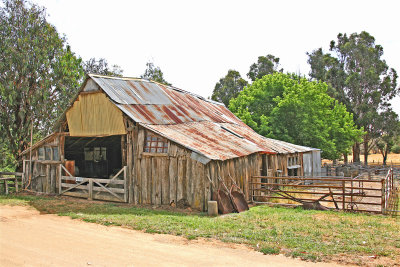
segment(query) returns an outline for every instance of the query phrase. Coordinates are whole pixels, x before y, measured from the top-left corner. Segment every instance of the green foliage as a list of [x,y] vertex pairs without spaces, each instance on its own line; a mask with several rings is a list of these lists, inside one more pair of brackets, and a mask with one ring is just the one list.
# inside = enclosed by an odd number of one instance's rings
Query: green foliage
[[[378,135],[380,131],[373,123],[380,116],[378,111],[385,111],[390,105],[389,101],[399,93],[400,89],[396,88],[397,84],[397,73],[392,67],[390,70],[384,59],[381,59],[383,52],[383,47],[375,43],[375,38],[368,33],[364,31],[360,33],[354,33],[350,35],[340,33],[337,37],[337,41],[331,41],[330,46],[330,50],[332,54],[323,52],[321,48],[317,49],[310,53],[307,53],[309,57],[308,62],[311,67],[310,76],[314,79],[327,82],[330,86],[329,94],[341,102],[346,105],[347,109],[354,114],[354,119],[357,125],[364,128],[367,133],[364,137],[364,145],[368,145],[368,141]],[[368,153],[368,147],[364,150]]]
[[238,93],[242,91],[244,87],[248,84],[246,80],[243,79],[238,71],[233,70],[229,70],[226,76],[220,79],[218,83],[216,84],[211,97],[212,100],[224,103],[227,107],[229,104],[230,99],[237,97]]
[[388,154],[392,149],[397,139],[400,134],[400,124],[398,115],[390,109],[380,113],[374,123],[375,127],[379,130],[379,137],[377,138],[376,145],[382,155],[383,159],[383,163],[385,166]]
[[1,140],[7,144],[7,148],[16,160],[20,152],[28,146],[31,122],[33,121],[35,132],[48,133],[54,120],[58,117],[76,91],[83,77],[83,70],[81,66],[81,59],[74,54],[66,44],[65,39],[58,34],[54,26],[47,22],[45,9],[22,0],[3,0],[3,4],[0,10],[0,71],[1,75],[0,84],[0,130]]
[[266,255],[271,254],[279,254],[280,252],[280,248],[272,246],[266,246],[262,248],[261,247],[260,252]]
[[83,64],[84,72],[87,74],[91,73],[92,74],[96,74],[110,76],[117,76],[121,77],[123,73],[123,71],[120,66],[114,64],[110,68],[106,59],[102,58],[98,60],[94,59],[96,58],[91,58]]
[[398,144],[397,144],[393,146],[391,150],[391,152],[396,154],[400,154],[400,145]]
[[150,62],[146,63],[146,68],[145,73],[140,77],[142,78],[155,81],[163,84],[171,86],[173,84],[168,83],[165,79],[164,80],[163,73],[159,67],[154,66],[154,64],[155,63]]
[[[248,73],[247,72],[247,77],[253,82],[257,79],[259,79],[268,74],[271,74],[278,71],[279,63],[280,59],[270,54],[266,55],[268,56],[262,56],[258,57],[257,63],[253,63],[250,67],[250,69]],[[279,72],[283,72],[283,69],[280,69]]]
[[291,74],[274,73],[263,77],[244,89],[237,98],[231,100],[229,108],[233,112],[247,124],[260,134],[269,137],[301,145],[323,149],[322,156],[329,159],[338,159],[342,153],[348,152],[353,143],[361,137],[363,132],[354,125],[352,114],[347,111],[345,106],[334,99],[327,94],[328,87],[325,83],[311,82],[304,78]]

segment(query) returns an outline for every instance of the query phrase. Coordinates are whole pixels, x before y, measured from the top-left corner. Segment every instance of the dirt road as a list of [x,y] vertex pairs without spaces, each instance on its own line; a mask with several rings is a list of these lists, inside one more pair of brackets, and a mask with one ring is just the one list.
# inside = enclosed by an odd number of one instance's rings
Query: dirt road
[[38,211],[30,207],[14,206],[0,206],[0,266],[294,266],[339,266],[334,264],[320,263],[316,264],[282,256],[263,255],[243,246],[227,244],[216,241],[197,240],[189,241],[184,238],[169,235],[149,234],[120,227],[109,227],[80,221],[54,215],[40,215]]

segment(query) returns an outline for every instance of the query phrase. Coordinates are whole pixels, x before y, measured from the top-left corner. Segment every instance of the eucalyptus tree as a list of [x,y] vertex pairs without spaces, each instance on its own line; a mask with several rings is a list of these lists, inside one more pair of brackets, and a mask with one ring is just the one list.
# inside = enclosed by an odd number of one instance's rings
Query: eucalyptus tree
[[18,159],[19,153],[28,147],[30,128],[32,123],[36,133],[46,134],[50,131],[52,123],[60,114],[78,88],[83,77],[82,60],[73,53],[63,37],[59,34],[54,26],[48,23],[45,9],[36,5],[23,0],[4,0],[0,9],[0,112],[0,140],[7,143],[7,148],[14,158]]
[[[390,100],[400,92],[397,86],[397,74],[395,69],[389,67],[383,57],[383,47],[375,43],[375,38],[368,33],[364,31],[360,33],[354,33],[350,35],[339,33],[336,41],[331,41],[330,46],[331,53],[324,53],[321,48],[315,50],[308,54],[308,62],[311,67],[310,76],[314,79],[327,82],[331,86],[330,94],[342,103],[346,105],[347,109],[354,114],[355,123],[366,131],[363,140],[365,165],[368,161],[369,144],[371,140],[377,133],[377,128],[373,123],[379,115],[390,107]],[[353,158],[355,162],[360,162],[360,145],[358,142],[354,145],[353,152]]]

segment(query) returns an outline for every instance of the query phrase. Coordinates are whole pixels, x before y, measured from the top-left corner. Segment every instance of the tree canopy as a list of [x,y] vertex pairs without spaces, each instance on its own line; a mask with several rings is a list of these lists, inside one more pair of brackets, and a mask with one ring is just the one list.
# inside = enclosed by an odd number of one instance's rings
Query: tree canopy
[[386,165],[387,158],[388,154],[394,146],[397,139],[400,135],[400,124],[398,115],[392,110],[390,109],[386,111],[381,113],[380,113],[377,119],[374,123],[376,125],[379,136],[377,138],[376,143],[377,147],[382,155],[383,159],[383,164]]
[[218,83],[216,84],[211,97],[212,100],[224,103],[226,107],[228,107],[230,99],[233,98],[237,97],[237,96],[241,90],[242,91],[244,87],[248,84],[246,80],[243,79],[238,71],[234,70],[229,70],[226,76],[220,79]]
[[280,59],[270,54],[266,55],[268,56],[259,56],[257,62],[252,64],[248,73],[247,72],[247,77],[253,82],[257,79],[259,79],[268,74],[271,74],[278,71],[283,73],[283,69],[278,70],[279,64]]
[[257,80],[243,90],[237,98],[231,100],[229,108],[242,120],[260,134],[269,137],[301,145],[322,149],[322,157],[329,159],[338,159],[342,153],[348,152],[354,142],[362,136],[363,132],[354,125],[353,116],[347,111],[345,106],[327,94],[328,87],[326,83],[309,81],[305,78],[292,74],[274,73]]
[[163,73],[160,68],[160,67],[153,65],[155,64],[151,62],[147,62],[149,63],[146,63],[146,69],[143,75],[141,75],[141,79],[142,78],[155,81],[163,84],[171,86],[173,84],[168,83],[164,78]]
[[27,147],[30,133],[29,129],[32,121],[36,132],[46,133],[51,129],[50,125],[61,113],[78,87],[83,76],[82,60],[72,52],[65,39],[59,35],[54,26],[48,23],[46,19],[46,13],[44,9],[34,4],[30,4],[23,0],[3,0],[3,6],[0,10],[0,108],[0,140],[7,142],[7,148],[16,159],[21,151]]
[[120,66],[113,64],[110,69],[107,59],[101,58],[97,61],[96,58],[92,58],[87,61],[83,63],[84,72],[87,74],[90,73],[109,76],[122,76],[123,72],[123,71]]
[[[375,43],[375,38],[364,31],[360,33],[354,33],[350,35],[340,33],[337,37],[337,41],[331,41],[330,46],[330,50],[332,54],[323,52],[321,48],[308,53],[309,58],[308,61],[311,67],[310,76],[314,79],[328,82],[331,88],[330,94],[342,103],[346,105],[347,109],[354,114],[354,118],[357,125],[364,128],[367,133],[364,137],[365,160],[367,163],[368,153],[368,142],[377,133],[373,130],[378,130],[372,123],[379,115],[379,111],[385,111],[390,105],[390,100],[399,93],[399,88],[396,88],[397,84],[397,73],[393,68],[389,68],[384,59],[382,59],[383,51],[383,47]],[[354,152],[355,162],[359,157],[359,151],[357,148]]]

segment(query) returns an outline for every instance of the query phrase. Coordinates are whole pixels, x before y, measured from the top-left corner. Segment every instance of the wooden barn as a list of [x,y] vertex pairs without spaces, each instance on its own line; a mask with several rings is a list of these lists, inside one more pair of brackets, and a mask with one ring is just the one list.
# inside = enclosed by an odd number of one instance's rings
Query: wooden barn
[[140,204],[164,205],[184,199],[194,208],[205,210],[213,191],[225,185],[229,188],[233,183],[237,183],[243,190],[247,199],[251,202],[251,176],[258,175],[278,176],[315,175],[320,169],[320,150],[296,145],[260,136],[229,111],[223,104],[212,101],[183,90],[143,79],[111,77],[95,75],[88,75],[82,87],[54,128],[54,132],[22,153],[24,161],[25,186],[37,192],[54,193],[96,199],[119,201]]

